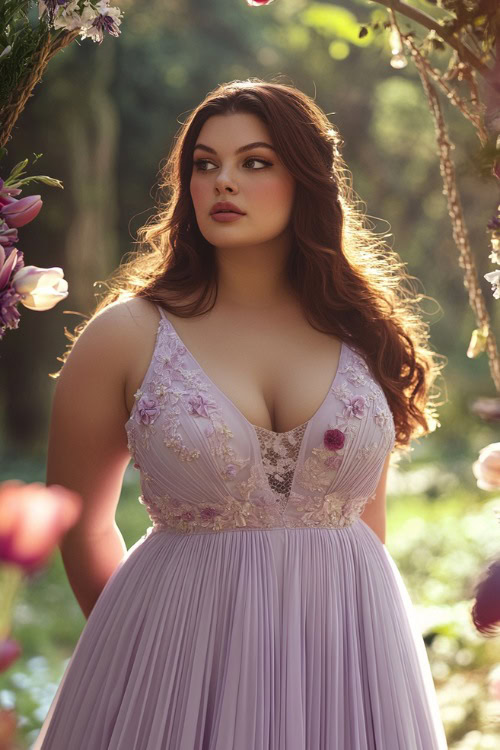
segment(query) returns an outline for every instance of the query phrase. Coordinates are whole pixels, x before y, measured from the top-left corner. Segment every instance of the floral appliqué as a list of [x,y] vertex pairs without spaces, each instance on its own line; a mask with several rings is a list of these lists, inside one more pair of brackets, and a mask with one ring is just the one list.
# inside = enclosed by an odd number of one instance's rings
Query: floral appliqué
[[139,426],[139,430],[127,429],[129,450],[134,459],[134,468],[141,469],[141,480],[151,479],[137,461],[137,440],[148,451],[152,437],[162,430],[164,445],[174,451],[181,461],[188,462],[198,459],[202,453],[187,446],[182,429],[182,412],[194,419],[207,420],[202,430],[208,449],[216,461],[220,477],[227,483],[227,494],[217,501],[211,500],[206,504],[195,503],[174,498],[165,492],[160,496],[149,489],[138,498],[146,508],[156,527],[170,527],[185,531],[204,529],[215,531],[227,528],[253,527],[260,528],[269,524],[280,525],[276,507],[269,507],[272,494],[264,473],[255,466],[251,466],[248,479],[238,481],[238,475],[251,459],[239,456],[230,443],[233,433],[223,417],[218,404],[212,397],[202,371],[185,367],[184,360],[187,350],[170,326],[168,319],[162,318],[159,325],[158,336],[153,357],[152,373],[145,384],[133,395],[136,401],[131,420]]
[[146,385],[143,392],[140,388],[135,395],[136,401],[135,421],[141,424],[140,438],[145,448],[149,449],[151,436],[157,432],[158,417],[162,414],[161,427],[165,446],[174,451],[180,460],[189,462],[200,458],[200,450],[187,446],[181,427],[181,416],[184,411],[193,418],[208,420],[204,432],[209,448],[213,456],[219,459],[221,476],[228,479],[233,478],[248,462],[237,455],[230,443],[233,434],[221,416],[219,406],[209,393],[209,387],[199,371],[186,368],[183,363],[187,350],[175,333],[169,330],[170,323],[166,318],[162,318],[159,325],[158,338],[153,357],[153,376]]
[[[340,527],[352,524],[359,515],[371,488],[352,485],[347,474],[346,458],[349,453],[349,466],[356,459],[374,455],[381,450],[379,440],[367,438],[354,452],[351,446],[363,422],[371,418],[381,431],[392,437],[393,423],[382,389],[372,380],[367,364],[349,346],[347,360],[339,370],[344,377],[341,383],[336,377],[330,391],[337,399],[338,407],[323,433],[321,444],[313,448],[303,462],[298,463],[300,449],[308,422],[288,433],[276,433],[253,426],[260,445],[261,461],[249,466],[251,458],[242,458],[233,447],[233,434],[212,394],[212,385],[200,367],[186,366],[185,356],[189,354],[167,317],[161,317],[149,376],[134,395],[135,401],[127,429],[129,450],[134,458],[134,467],[140,470],[143,493],[139,499],[146,508],[156,529],[170,529],[188,533],[205,533],[225,530],[294,527]],[[203,445],[215,460],[212,468],[225,484],[216,498],[199,496],[191,500],[188,492],[176,497],[164,487],[158,477],[153,481],[149,472],[155,473],[146,458],[154,435],[184,463],[197,461],[202,455],[186,426],[186,418],[197,421]],[[295,479],[308,493],[292,491]],[[246,472],[244,479],[238,478],[244,468]]]
[[366,502],[366,497],[345,497],[334,492],[324,495],[317,495],[305,497],[293,492],[291,498],[291,505],[297,514],[297,521],[288,525],[295,527],[323,528],[327,527],[343,528],[351,525],[357,520]]
[[193,533],[214,532],[232,529],[257,529],[269,527],[277,527],[282,525],[282,517],[277,505],[269,502],[269,494],[262,491],[262,478],[256,466],[251,466],[249,478],[239,482],[232,488],[234,493],[225,495],[218,501],[209,501],[205,503],[191,503],[173,497],[165,492],[160,496],[152,494],[148,499],[142,494],[139,499],[146,508],[150,517],[153,521],[153,530],[157,531],[166,527],[184,533]]
[[341,416],[337,417],[337,426],[343,429],[352,436],[359,430],[354,422],[350,422],[351,417],[363,418],[367,409],[369,409],[374,422],[388,437],[388,444],[392,443],[395,435],[393,417],[386,400],[384,392],[380,385],[371,377],[369,368],[365,360],[356,352],[351,350],[348,361],[342,370],[348,382],[356,386],[364,386],[370,393],[356,394],[351,391],[345,381],[338,388],[334,388],[333,391],[337,398],[344,403],[345,407]]
[[337,428],[327,430],[324,434],[322,446],[313,448],[310,456],[306,459],[302,468],[299,472],[298,478],[301,485],[305,488],[314,491],[326,490],[331,484],[343,461],[345,438],[345,434]]

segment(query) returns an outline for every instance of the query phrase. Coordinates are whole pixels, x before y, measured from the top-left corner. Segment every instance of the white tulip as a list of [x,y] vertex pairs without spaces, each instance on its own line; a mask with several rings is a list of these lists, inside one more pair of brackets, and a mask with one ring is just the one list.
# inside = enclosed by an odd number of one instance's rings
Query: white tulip
[[63,278],[64,273],[62,268],[54,267],[46,269],[33,266],[24,266],[11,279],[16,292],[21,295],[20,302],[29,309],[37,311],[43,311],[51,309],[60,301],[68,296],[68,282]]

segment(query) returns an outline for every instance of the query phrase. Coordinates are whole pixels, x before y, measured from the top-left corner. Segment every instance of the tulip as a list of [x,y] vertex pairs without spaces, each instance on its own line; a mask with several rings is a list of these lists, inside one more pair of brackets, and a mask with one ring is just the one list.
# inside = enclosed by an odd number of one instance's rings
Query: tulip
[[60,301],[68,296],[68,283],[63,277],[63,269],[59,267],[41,268],[32,265],[21,268],[12,279],[12,284],[16,292],[21,295],[20,302],[29,309],[40,311],[51,309]]
[[16,263],[18,256],[18,249],[14,247],[7,258],[3,247],[0,243],[0,290],[4,288],[10,280],[10,277]]
[[38,194],[19,199],[15,199],[0,208],[0,214],[5,220],[9,227],[21,227],[32,221],[39,213],[43,204]]
[[473,473],[477,480],[477,484],[478,488],[486,490],[496,490],[500,488],[500,443],[492,443],[480,450],[478,460],[474,462],[472,469]]
[[[23,191],[19,188],[8,184],[0,176],[0,206],[8,205],[11,201],[11,198],[20,194]],[[26,159],[23,166],[27,163]]]
[[63,534],[74,524],[80,515],[82,503],[80,494],[56,484],[48,487],[39,482],[26,484],[18,480],[7,480],[0,484],[0,560],[21,567],[28,575],[44,566]]
[[0,243],[4,248],[6,250],[17,244],[19,237],[17,228],[10,228],[4,220],[0,216]]

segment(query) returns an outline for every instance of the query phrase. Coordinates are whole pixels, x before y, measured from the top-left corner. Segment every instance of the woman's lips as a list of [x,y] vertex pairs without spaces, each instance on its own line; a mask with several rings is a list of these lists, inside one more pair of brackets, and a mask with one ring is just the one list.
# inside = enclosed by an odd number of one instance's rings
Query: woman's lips
[[242,214],[234,212],[218,212],[211,214],[212,219],[216,221],[223,222],[231,222],[243,217],[246,214]]

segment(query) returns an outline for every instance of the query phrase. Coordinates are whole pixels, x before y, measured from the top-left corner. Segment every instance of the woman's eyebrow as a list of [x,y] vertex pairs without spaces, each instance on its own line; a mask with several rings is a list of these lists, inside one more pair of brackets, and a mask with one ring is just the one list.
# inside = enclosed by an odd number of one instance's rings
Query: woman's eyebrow
[[[265,147],[270,149],[275,150],[273,146],[264,142],[257,141],[238,148],[234,153],[238,154],[244,151],[259,147]],[[202,149],[210,153],[217,154],[216,150],[208,146],[199,143],[195,145],[193,151],[197,149]]]

